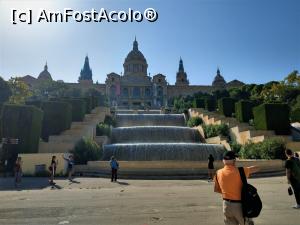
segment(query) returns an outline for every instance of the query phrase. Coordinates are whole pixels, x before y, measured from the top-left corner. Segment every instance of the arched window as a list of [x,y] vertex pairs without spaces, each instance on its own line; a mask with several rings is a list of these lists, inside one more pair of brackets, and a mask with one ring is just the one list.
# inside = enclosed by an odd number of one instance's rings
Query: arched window
[[151,92],[150,88],[146,88],[145,91],[145,96],[147,97],[151,96]]
[[128,88],[123,88],[122,91],[122,96],[123,96],[127,97],[128,95]]

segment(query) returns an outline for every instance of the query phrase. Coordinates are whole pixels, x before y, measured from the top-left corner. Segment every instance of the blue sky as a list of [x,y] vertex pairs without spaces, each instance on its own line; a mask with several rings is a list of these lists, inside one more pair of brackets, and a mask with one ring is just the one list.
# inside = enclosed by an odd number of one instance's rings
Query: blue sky
[[[166,75],[169,83],[174,84],[180,56],[183,60],[184,66],[191,84],[211,84],[218,66],[227,81],[238,79],[247,83],[263,83],[273,80],[282,80],[287,74],[296,69],[300,71],[300,0],[161,0],[140,0],[98,1],[94,0],[50,1],[0,0],[0,75],[6,79],[12,76],[23,76],[28,74],[37,77],[47,60],[49,71],[55,80],[63,80],[67,82],[76,82],[84,62],[84,57],[88,53],[94,81],[104,82],[107,74],[111,72],[119,73],[123,71],[122,65],[127,54],[132,48],[132,44],[135,34],[139,43],[139,48],[147,59],[148,65],[148,71],[152,75],[159,73]],[[159,15],[158,20],[153,23],[145,22],[109,23],[36,23],[29,25],[22,24],[12,25],[11,20],[11,8],[21,9],[30,8],[36,13],[40,7],[49,10],[62,11],[65,7],[80,11],[104,8],[108,10],[125,10],[129,8],[142,11],[149,7],[156,9]]]

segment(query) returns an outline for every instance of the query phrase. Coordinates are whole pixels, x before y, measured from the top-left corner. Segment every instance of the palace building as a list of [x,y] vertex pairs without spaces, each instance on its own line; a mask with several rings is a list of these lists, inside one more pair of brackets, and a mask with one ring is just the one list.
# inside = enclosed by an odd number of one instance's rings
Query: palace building
[[[87,90],[91,88],[96,89],[107,96],[110,104],[116,106],[123,108],[142,108],[146,107],[155,108],[159,108],[163,106],[167,106],[169,99],[179,96],[185,96],[192,95],[198,92],[210,93],[215,90],[241,86],[245,83],[235,80],[227,83],[221,74],[219,68],[211,85],[191,85],[188,79],[188,75],[184,69],[183,61],[180,56],[178,71],[176,74],[176,81],[174,85],[169,84],[166,79],[166,76],[162,74],[157,74],[151,77],[148,73],[148,64],[146,59],[143,54],[139,49],[137,40],[135,39],[131,50],[126,57],[123,64],[123,73],[119,74],[113,72],[108,74],[104,84],[94,83],[93,78],[92,70],[89,64],[89,59],[87,55],[85,58],[84,65],[80,72],[78,83],[66,83],[69,87],[80,89],[83,91]],[[40,74],[37,79],[28,75],[22,78],[22,80],[32,86],[45,80],[52,81],[51,75],[48,71],[47,62],[44,69]]]

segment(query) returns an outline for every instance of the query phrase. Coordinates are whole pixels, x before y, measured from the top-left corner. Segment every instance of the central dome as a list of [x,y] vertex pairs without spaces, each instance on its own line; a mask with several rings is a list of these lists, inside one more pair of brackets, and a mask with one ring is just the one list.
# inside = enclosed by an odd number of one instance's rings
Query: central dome
[[123,66],[124,68],[124,75],[134,75],[147,76],[147,66],[148,68],[147,62],[144,56],[138,49],[138,43],[135,38],[133,43],[133,47],[132,51],[130,51],[125,59]]

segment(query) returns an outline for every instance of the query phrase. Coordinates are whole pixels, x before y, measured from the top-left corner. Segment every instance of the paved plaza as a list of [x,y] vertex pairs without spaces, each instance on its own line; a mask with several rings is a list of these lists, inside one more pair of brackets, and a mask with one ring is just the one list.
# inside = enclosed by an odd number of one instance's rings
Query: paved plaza
[[[221,197],[213,192],[213,184],[203,180],[121,180],[117,183],[111,183],[109,179],[99,178],[76,178],[72,183],[63,179],[57,180],[55,188],[48,187],[46,178],[24,178],[22,188],[18,190],[13,189],[13,182],[11,178],[0,178],[0,224],[7,225],[13,224],[32,225],[64,224],[101,225],[150,225],[154,224],[169,225],[214,225],[223,224]],[[288,196],[285,177],[273,177],[271,178],[262,178],[250,179],[250,183],[257,187],[263,202],[263,210],[261,216],[255,220],[256,224],[289,225],[295,225],[300,224],[300,210],[291,209],[295,202],[294,196]]]

